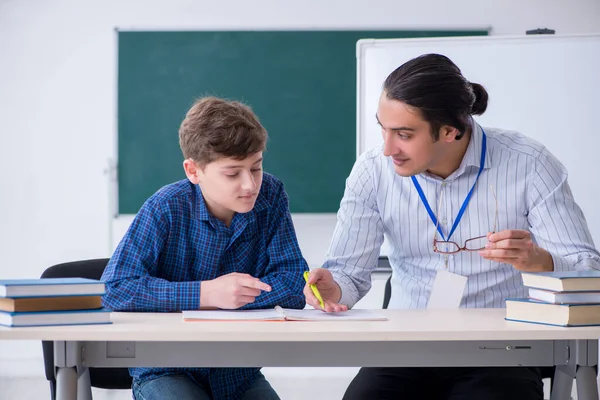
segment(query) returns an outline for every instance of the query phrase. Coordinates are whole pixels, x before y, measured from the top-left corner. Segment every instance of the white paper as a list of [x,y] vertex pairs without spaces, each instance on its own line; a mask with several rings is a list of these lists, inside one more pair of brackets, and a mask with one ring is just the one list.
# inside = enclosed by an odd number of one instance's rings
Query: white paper
[[264,310],[185,310],[182,312],[184,320],[188,319],[207,320],[280,320],[284,318],[276,309],[266,309]]
[[454,309],[459,308],[467,282],[467,277],[452,273],[446,270],[442,270],[437,273],[427,307],[429,309]]
[[386,317],[370,310],[360,309],[351,309],[346,311],[327,313],[320,310],[312,309],[294,310],[296,309],[283,309],[287,319],[290,320],[323,321],[380,321],[387,320]]
[[286,309],[276,306],[275,309],[257,310],[186,310],[182,312],[184,320],[222,320],[220,321],[232,320],[260,321],[269,320],[311,321],[377,321],[386,320],[388,319],[384,316],[369,310],[355,309],[334,313],[326,313],[320,310],[312,309],[294,310],[296,309]]

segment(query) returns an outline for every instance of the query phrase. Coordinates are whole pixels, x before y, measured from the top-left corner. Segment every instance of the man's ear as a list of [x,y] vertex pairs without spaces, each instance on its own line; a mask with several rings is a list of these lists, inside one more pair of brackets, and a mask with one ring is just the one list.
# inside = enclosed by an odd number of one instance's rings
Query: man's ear
[[194,184],[198,184],[201,182],[203,174],[202,168],[196,164],[193,160],[189,159],[185,159],[183,163],[183,167],[187,177],[190,182]]
[[460,133],[457,128],[447,125],[445,125],[440,128],[439,136],[440,140],[441,140],[448,143],[452,142],[456,140],[456,136]]

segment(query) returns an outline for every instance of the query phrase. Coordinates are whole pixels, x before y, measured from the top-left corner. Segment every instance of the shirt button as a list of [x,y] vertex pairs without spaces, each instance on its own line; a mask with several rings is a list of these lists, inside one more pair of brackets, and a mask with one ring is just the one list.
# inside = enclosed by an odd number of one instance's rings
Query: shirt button
[[444,225],[447,224],[447,220],[445,217],[442,221],[442,222]]
[[441,186],[444,187],[446,187],[447,183],[448,182],[442,182]]

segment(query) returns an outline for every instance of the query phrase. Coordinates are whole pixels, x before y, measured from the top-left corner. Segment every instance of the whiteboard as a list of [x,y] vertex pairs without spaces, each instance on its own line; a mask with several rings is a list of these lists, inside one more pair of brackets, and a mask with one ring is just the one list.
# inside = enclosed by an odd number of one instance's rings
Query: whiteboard
[[[364,39],[357,42],[357,154],[382,143],[380,129],[376,124],[375,115],[384,80],[394,69],[410,59],[425,53],[439,53],[448,56],[461,70],[466,79],[483,85],[490,95],[487,111],[476,119],[482,126],[516,130],[544,144],[565,166],[569,173],[569,182],[576,200],[583,210],[596,246],[600,244],[600,101],[600,34],[589,35],[553,35],[470,37],[461,38],[417,39]],[[386,254],[386,243],[381,254]]]

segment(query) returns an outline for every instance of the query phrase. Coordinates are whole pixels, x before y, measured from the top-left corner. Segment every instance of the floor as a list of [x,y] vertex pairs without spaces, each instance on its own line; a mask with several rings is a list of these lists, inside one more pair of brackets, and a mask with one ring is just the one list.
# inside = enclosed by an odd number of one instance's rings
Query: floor
[[[328,400],[341,399],[346,388],[354,375],[358,368],[328,368],[322,370],[318,368],[294,368],[295,372],[291,374],[299,379],[290,379],[290,371],[280,372],[286,370],[281,368],[263,368],[263,372],[282,400],[303,400],[310,399],[314,394],[314,389],[319,395],[319,399]],[[43,378],[6,377],[0,376],[0,400],[50,400],[50,392],[48,382]],[[93,400],[131,400],[131,392],[123,390],[107,390],[92,388]]]
[[[304,400],[312,398],[311,393],[316,387],[319,394],[318,399],[330,400],[341,399],[348,382],[344,371],[344,378],[338,375],[337,378],[325,377],[321,378],[307,377],[301,380],[305,381],[306,385],[298,385],[297,381],[292,381],[287,377],[278,377],[276,373],[269,374],[266,370],[265,374],[282,399],[283,400]],[[14,378],[0,377],[0,400],[40,400],[50,399],[50,394],[48,382],[43,378]],[[93,400],[131,400],[131,395],[130,391],[118,390],[107,390],[92,388]],[[549,399],[549,393],[545,390],[545,398]],[[309,382],[313,390],[308,389]],[[577,399],[574,394],[573,399]]]
[[[42,378],[8,378],[0,377],[0,399],[5,400],[50,400],[50,392],[48,382]],[[92,388],[93,400],[131,400],[131,394],[127,391],[112,391]]]

